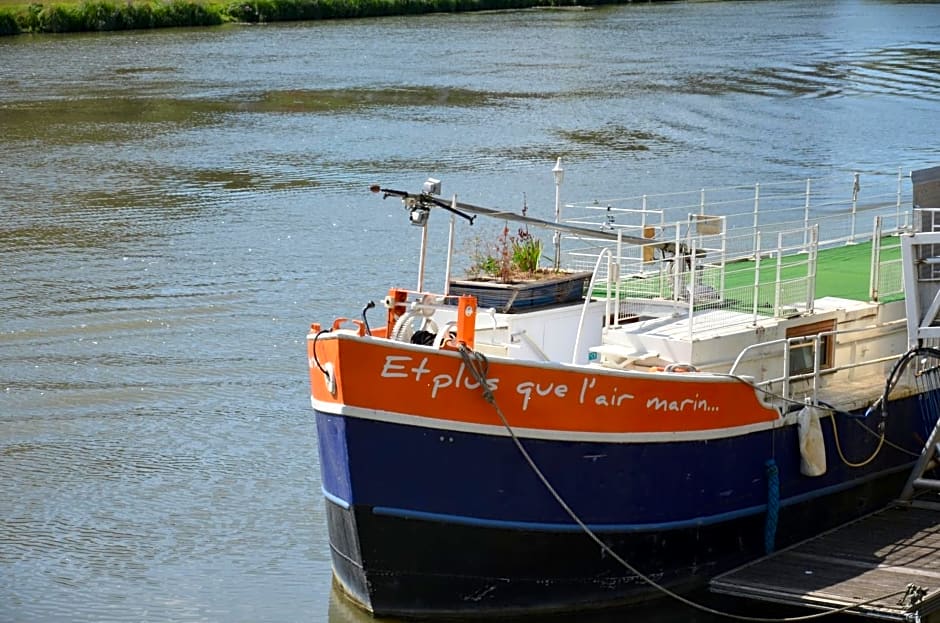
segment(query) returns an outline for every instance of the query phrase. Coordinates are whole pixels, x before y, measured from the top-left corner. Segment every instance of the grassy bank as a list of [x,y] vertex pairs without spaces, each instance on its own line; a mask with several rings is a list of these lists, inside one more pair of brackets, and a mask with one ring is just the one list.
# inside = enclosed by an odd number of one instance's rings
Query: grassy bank
[[105,0],[24,4],[20,1],[0,0],[0,35],[13,35],[23,33],[50,33],[139,29],[186,26],[206,26],[232,22],[263,22],[385,16],[439,12],[451,12],[601,4],[615,4],[617,0],[588,0],[582,3],[575,0],[230,0],[221,2],[190,0],[127,0],[120,2]]

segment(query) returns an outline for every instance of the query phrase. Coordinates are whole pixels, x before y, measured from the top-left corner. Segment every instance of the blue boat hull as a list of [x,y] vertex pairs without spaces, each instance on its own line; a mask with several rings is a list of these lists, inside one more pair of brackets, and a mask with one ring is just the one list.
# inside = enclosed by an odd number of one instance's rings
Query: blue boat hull
[[[418,427],[317,412],[321,463],[335,577],[352,599],[375,614],[413,617],[511,615],[624,605],[658,597],[660,592],[617,561],[577,525],[529,466],[510,437]],[[829,466],[826,475],[813,478],[800,475],[797,427],[792,425],[738,436],[713,439],[622,443],[521,439],[523,446],[564,501],[616,554],[658,583],[681,591],[700,586],[712,575],[763,554],[768,543],[780,548],[883,506],[898,494],[936,414],[925,414],[914,397],[891,404],[886,443],[865,467],[851,468],[839,459],[828,417],[823,420]],[[869,457],[878,447],[878,437],[844,414],[836,416],[841,449],[850,462]],[[768,461],[779,475],[779,492],[769,477]]]

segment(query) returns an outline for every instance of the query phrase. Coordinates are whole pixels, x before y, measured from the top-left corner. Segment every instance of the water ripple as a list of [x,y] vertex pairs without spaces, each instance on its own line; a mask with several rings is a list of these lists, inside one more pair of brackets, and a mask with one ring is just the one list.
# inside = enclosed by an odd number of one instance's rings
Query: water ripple
[[742,72],[738,70],[728,73],[691,75],[686,79],[684,87],[688,92],[715,94],[734,92],[774,97],[849,97],[855,95],[888,95],[930,101],[940,100],[940,48],[927,47],[881,49],[837,59],[828,59],[802,65],[761,67]]

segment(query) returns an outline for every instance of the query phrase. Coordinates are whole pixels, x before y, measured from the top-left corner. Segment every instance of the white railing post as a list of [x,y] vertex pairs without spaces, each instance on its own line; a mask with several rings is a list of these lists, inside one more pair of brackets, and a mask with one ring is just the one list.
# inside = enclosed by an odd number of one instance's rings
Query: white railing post
[[755,264],[754,268],[755,272],[754,277],[753,306],[753,313],[754,319],[753,323],[756,327],[758,318],[759,295],[760,275],[760,231],[755,231],[755,248],[754,250]]
[[[608,253],[607,262],[607,274],[605,300],[605,311],[602,326],[606,328],[610,325],[611,311],[611,280],[615,265],[612,256]],[[618,310],[619,308],[619,299],[616,303]],[[588,296],[592,295],[589,291]]]
[[607,254],[609,259],[610,252],[609,248],[604,248],[598,255],[587,290],[584,302],[582,305],[577,330],[571,361],[572,364],[578,364],[578,354],[580,347],[581,339],[586,313],[592,299],[591,293],[593,292],[595,285],[598,271],[605,254]]
[[854,178],[853,186],[851,220],[851,231],[849,241],[850,242],[854,243],[856,234],[857,203],[858,195],[860,188],[860,174],[856,172],[853,174]]
[[721,230],[721,242],[720,259],[719,296],[722,300],[724,297],[725,283],[725,273],[727,257],[727,243],[726,216],[720,216]]
[[621,290],[620,267],[623,261],[622,257],[623,245],[622,239],[623,235],[623,230],[618,228],[617,251],[617,257],[615,283],[615,290],[614,288],[616,305],[615,314],[615,326],[619,326],[621,318]]
[[673,294],[672,299],[674,303],[678,303],[680,298],[681,278],[681,269],[679,261],[680,247],[681,242],[680,233],[681,228],[678,222],[676,224],[676,231],[674,252],[673,259],[673,272],[674,276],[673,283]]
[[753,230],[755,233],[755,248],[760,248],[756,241],[760,239],[757,235],[759,227],[759,212],[760,190],[760,184],[756,182],[755,187],[753,217]]
[[809,219],[811,200],[811,178],[807,178],[806,183],[804,211],[804,233],[803,248],[804,252],[807,252],[808,239],[809,235]]
[[902,180],[903,180],[901,167],[898,167],[898,172],[896,198],[896,220],[895,229],[900,230],[901,228],[901,219],[900,219],[902,195]]
[[694,317],[695,294],[696,284],[696,265],[695,261],[696,253],[696,238],[690,235],[690,252],[689,267],[690,271],[689,286],[689,329],[688,333],[689,341],[692,341],[694,333],[693,327]]
[[644,194],[642,197],[641,212],[641,235],[645,236],[645,232],[647,221],[647,195]]
[[781,283],[782,269],[783,247],[783,234],[781,231],[778,235],[777,254],[774,296],[774,317],[780,317],[781,301]]
[[700,214],[703,215],[705,214],[705,195],[706,191],[703,187],[700,192]]
[[[818,404],[818,392],[820,375],[821,351],[821,345],[822,343],[821,334],[816,334],[813,338],[813,355],[814,359],[813,370],[813,404]],[[834,413],[832,417],[836,417]]]
[[870,302],[877,302],[879,294],[878,287],[880,276],[880,258],[882,230],[882,216],[874,216],[870,276]]
[[[660,257],[658,261],[659,273],[659,277],[658,281],[659,287],[659,299],[666,299],[666,288],[668,284],[669,275],[666,274],[666,269],[665,252],[662,246],[660,249]],[[665,230],[663,230],[663,234],[665,234]],[[665,240],[665,236],[663,236],[663,240]],[[655,251],[654,256],[655,258]]]
[[812,312],[814,308],[816,271],[817,265],[819,223],[816,223],[811,230],[811,241],[809,255],[807,294],[807,312]]

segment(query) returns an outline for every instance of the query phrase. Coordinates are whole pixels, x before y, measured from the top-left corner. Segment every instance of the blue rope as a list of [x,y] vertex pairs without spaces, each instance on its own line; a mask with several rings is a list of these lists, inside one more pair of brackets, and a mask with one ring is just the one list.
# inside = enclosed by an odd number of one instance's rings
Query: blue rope
[[770,555],[774,550],[777,527],[779,508],[779,471],[774,459],[770,459],[765,463],[768,485],[768,497],[764,539],[765,553]]

